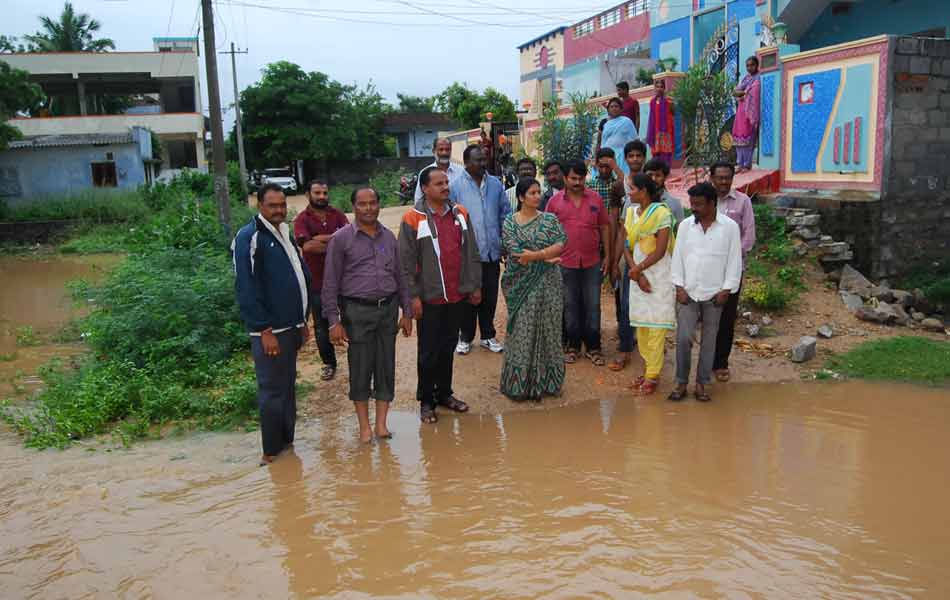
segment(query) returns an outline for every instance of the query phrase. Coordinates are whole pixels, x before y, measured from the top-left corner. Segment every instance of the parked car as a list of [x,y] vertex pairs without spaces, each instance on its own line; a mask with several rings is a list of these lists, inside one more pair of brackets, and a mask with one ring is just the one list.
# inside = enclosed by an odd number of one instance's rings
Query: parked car
[[261,176],[261,184],[273,183],[281,186],[286,194],[297,194],[297,182],[290,170],[285,168],[271,168],[264,170]]

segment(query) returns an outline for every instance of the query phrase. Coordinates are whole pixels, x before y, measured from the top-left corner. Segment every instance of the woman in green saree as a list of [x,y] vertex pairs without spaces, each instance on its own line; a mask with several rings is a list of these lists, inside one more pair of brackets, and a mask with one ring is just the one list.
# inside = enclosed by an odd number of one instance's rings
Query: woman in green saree
[[540,212],[541,194],[540,184],[534,178],[522,178],[516,186],[516,194],[519,202],[518,211],[506,218],[502,230],[502,244],[509,258],[501,282],[508,309],[508,318],[505,354],[500,386],[502,393],[514,400],[541,400],[543,395],[559,395],[565,372],[562,345],[562,278],[557,266],[566,236],[558,220],[553,214]]

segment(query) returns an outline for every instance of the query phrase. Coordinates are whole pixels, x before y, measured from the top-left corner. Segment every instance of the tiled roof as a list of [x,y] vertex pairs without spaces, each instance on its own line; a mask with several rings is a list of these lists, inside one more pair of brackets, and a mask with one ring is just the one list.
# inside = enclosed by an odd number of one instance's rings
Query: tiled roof
[[36,136],[8,142],[8,146],[10,150],[55,147],[78,146],[93,146],[125,144],[134,142],[131,131],[122,133],[65,134],[54,135]]

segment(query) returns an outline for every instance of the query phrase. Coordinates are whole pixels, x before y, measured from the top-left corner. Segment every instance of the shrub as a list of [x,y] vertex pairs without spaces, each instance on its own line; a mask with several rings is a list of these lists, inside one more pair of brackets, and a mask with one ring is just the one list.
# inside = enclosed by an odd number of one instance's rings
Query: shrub
[[785,287],[769,279],[765,280],[747,280],[743,287],[741,296],[742,300],[748,302],[761,309],[773,311],[781,311],[788,307],[795,297],[794,293]]
[[96,223],[104,223],[138,221],[147,217],[149,213],[148,207],[142,200],[142,195],[136,190],[92,190],[65,196],[35,198],[10,205],[7,210],[6,220],[17,222],[69,220],[78,220]]

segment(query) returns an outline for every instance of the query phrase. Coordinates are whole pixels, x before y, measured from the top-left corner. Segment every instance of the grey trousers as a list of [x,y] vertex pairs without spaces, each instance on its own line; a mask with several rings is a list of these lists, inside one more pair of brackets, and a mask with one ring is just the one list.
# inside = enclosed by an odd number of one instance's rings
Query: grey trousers
[[394,298],[384,305],[379,307],[343,301],[342,321],[349,339],[347,352],[349,376],[349,397],[351,401],[369,401],[371,394],[376,401],[392,402],[394,395],[395,365],[395,345],[398,328],[398,299]]
[[691,367],[692,335],[702,317],[702,331],[696,383],[703,385],[710,383],[715,355],[717,336],[722,307],[715,304],[712,299],[700,303],[690,299],[687,305],[676,303],[677,315],[676,360],[676,383],[683,386],[688,383]]
[[258,401],[263,451],[265,455],[274,456],[278,454],[288,445],[293,443],[296,418],[296,403],[295,394],[297,353],[302,343],[302,334],[299,328],[292,329],[276,334],[280,349],[279,356],[267,356],[264,352],[260,336],[251,336],[251,348],[256,372]]

